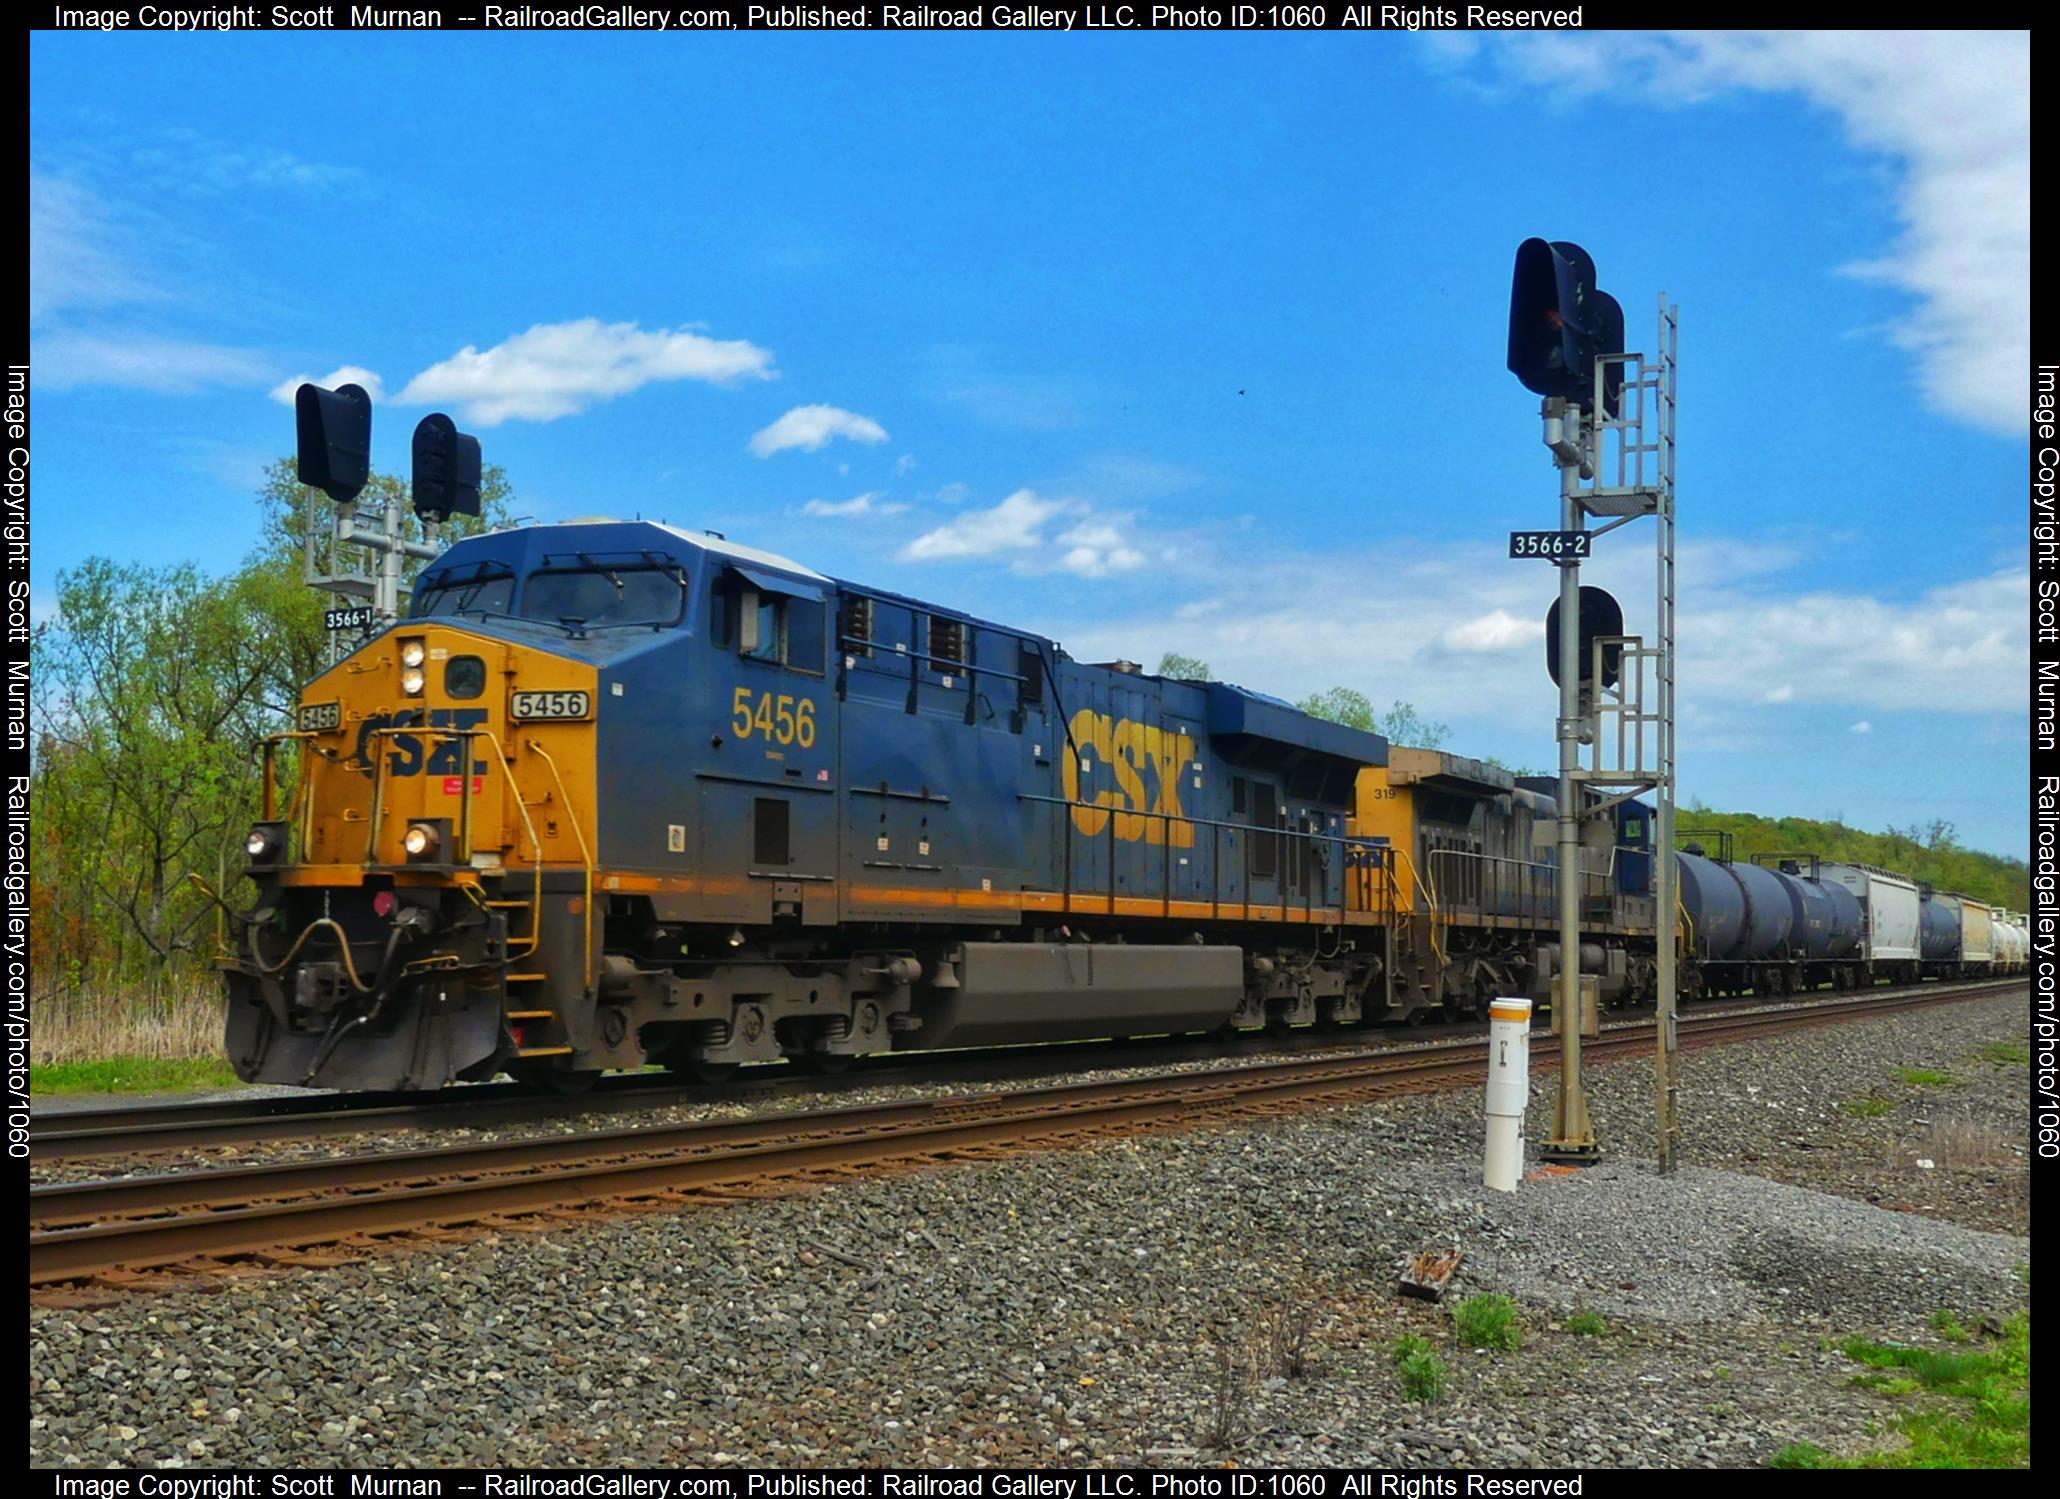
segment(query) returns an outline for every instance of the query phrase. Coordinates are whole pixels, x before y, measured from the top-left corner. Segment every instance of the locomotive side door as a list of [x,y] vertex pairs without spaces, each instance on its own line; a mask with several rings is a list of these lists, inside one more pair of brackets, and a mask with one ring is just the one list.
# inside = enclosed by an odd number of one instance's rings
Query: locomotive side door
[[827,602],[817,585],[753,568],[733,567],[725,580],[726,598],[716,614],[725,621],[714,659],[726,666],[719,709],[727,712],[717,729],[727,749],[718,769],[700,774],[701,867],[728,920],[832,925],[838,920],[835,702],[826,672],[828,635]]

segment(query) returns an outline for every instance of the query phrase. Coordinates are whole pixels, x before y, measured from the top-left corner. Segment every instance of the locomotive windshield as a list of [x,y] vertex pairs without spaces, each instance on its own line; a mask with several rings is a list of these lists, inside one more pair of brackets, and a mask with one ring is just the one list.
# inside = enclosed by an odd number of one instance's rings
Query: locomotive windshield
[[677,566],[653,567],[648,565],[619,567],[597,564],[573,568],[555,568],[531,573],[525,584],[521,609],[522,616],[583,628],[602,626],[669,626],[683,618],[688,581],[685,571]]
[[456,614],[468,612],[508,614],[511,610],[515,578],[511,569],[501,563],[482,561],[431,574],[417,586],[411,611],[413,617]]

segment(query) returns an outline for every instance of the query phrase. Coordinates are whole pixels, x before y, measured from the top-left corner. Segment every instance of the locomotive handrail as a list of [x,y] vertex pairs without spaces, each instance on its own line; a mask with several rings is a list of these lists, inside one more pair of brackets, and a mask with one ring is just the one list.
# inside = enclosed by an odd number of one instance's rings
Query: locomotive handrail
[[[1224,829],[1294,840],[1298,850],[1322,844],[1338,844],[1343,851],[1357,848],[1392,855],[1395,845],[1351,834],[1289,829],[1267,829],[1248,824],[1161,812],[1155,809],[1118,809],[1073,799],[1018,792],[1018,800],[1105,814],[1104,830],[1110,842],[1110,881],[1105,897],[1107,913],[1115,913],[1115,830],[1117,817],[1154,818],[1169,825],[1175,823],[1211,829],[1211,912],[1220,920],[1222,903],[1217,878],[1220,848],[1217,835]],[[1067,909],[1071,907],[1072,840],[1073,820],[1069,814],[1064,820],[1065,836],[1062,857],[1062,893]],[[1340,901],[1336,909],[1341,918],[1355,909],[1349,902],[1352,883],[1340,866]],[[1274,907],[1284,916],[1287,908],[1286,875],[1282,866]],[[1304,879],[1305,918],[1313,918],[1316,911],[1311,887]],[[1241,907],[1249,914],[1252,904],[1248,868]],[[1170,877],[1161,891],[1162,911],[1170,913]],[[1241,847],[1249,865],[1249,838]],[[1171,838],[1162,841],[1170,861]],[[1368,906],[1365,914],[1380,915],[1379,911]],[[1382,858],[1383,867],[1391,865],[1391,858]],[[1327,900],[1322,908],[1326,913],[1332,909]],[[1099,838],[1103,832],[1086,836]]]
[[[509,952],[502,961],[504,965],[532,955],[540,945],[544,851],[516,779],[513,761],[501,745],[496,735],[485,726],[464,727],[406,725],[371,729],[368,739],[404,733],[419,733],[430,738],[455,738],[465,742],[465,770],[461,777],[461,835],[459,852],[468,866],[471,858],[470,839],[471,766],[470,737],[485,737],[509,777],[519,817],[529,835],[535,856],[533,863],[534,887],[529,945],[520,953]],[[380,818],[383,808],[385,756],[374,755],[374,791],[365,863],[369,867],[377,863]]]
[[[1474,859],[1496,865],[1513,865],[1533,876],[1542,871],[1557,871],[1558,865],[1535,860],[1526,860],[1468,849],[1446,848],[1430,850],[1428,858],[1434,874],[1437,860],[1441,858]],[[1583,882],[1582,894],[1585,899],[1595,893],[1607,893],[1615,864],[1616,847],[1612,847],[1609,868],[1599,871],[1583,868],[1578,872]],[[1524,911],[1539,920],[1536,884],[1534,880],[1527,884],[1529,899]],[[1480,909],[1478,900],[1474,909]]]
[[[593,962],[593,885],[595,865],[581,826],[577,811],[573,806],[554,760],[538,742],[533,739],[526,741],[527,748],[540,757],[549,769],[580,848],[585,876],[583,913],[584,947],[583,989],[590,989],[594,981]],[[534,916],[531,923],[533,933],[540,931],[540,921]]]
[[1407,848],[1396,846],[1397,855],[1407,862],[1411,877],[1420,893],[1424,896],[1432,951],[1442,969],[1446,960],[1439,934],[1439,904],[1436,891],[1434,871],[1419,871]]
[[924,652],[886,647],[877,639],[839,634],[838,646],[854,645],[864,647],[870,659],[878,659],[882,656],[956,668],[951,674],[963,673],[969,677],[976,675],[990,676],[1025,684],[1029,677],[997,667],[983,666],[972,660],[937,657]]
[[[275,752],[278,745],[285,741],[310,740],[317,737],[314,731],[288,730],[264,736],[257,742],[261,753],[262,774],[261,804],[263,821],[276,821],[277,796],[275,768]],[[303,808],[303,796],[309,780],[309,759],[303,754],[298,765],[294,795],[285,820],[290,823]]]

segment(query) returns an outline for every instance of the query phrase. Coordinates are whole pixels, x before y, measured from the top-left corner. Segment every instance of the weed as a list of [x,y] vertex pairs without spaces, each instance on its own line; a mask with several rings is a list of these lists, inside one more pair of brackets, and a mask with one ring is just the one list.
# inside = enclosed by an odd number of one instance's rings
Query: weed
[[2001,1065],[2024,1065],[2030,1062],[2030,1051],[2027,1045],[2008,1043],[1991,1043],[1981,1048],[1977,1054],[1980,1059]]
[[1227,1450],[1243,1438],[1246,1433],[1254,1383],[1250,1357],[1242,1346],[1224,1345],[1212,1384],[1209,1404],[1200,1436],[1204,1447],[1215,1450]]
[[1823,1449],[1811,1443],[1803,1442],[1788,1445],[1773,1454],[1769,1460],[1769,1466],[1779,1469],[1823,1469],[1839,1465],[1837,1459]]
[[1499,1293],[1480,1293],[1467,1298],[1454,1309],[1454,1320],[1460,1340],[1470,1347],[1513,1351],[1521,1345],[1518,1308],[1510,1298]]
[[1942,1336],[1953,1341],[1968,1342],[1971,1336],[1950,1309],[1940,1308],[1931,1317],[1931,1327]]
[[1905,1083],[1914,1087],[1952,1088],[1960,1086],[1960,1080],[1950,1073],[1941,1070],[1922,1068],[1898,1068],[1898,1074]]
[[[1427,1404],[1441,1401],[1446,1391],[1446,1379],[1444,1366],[1425,1340],[1410,1335],[1397,1340],[1395,1348],[1398,1376],[1404,1394],[1410,1399]],[[1405,1345],[1410,1345],[1408,1352],[1403,1352]]]
[[1415,1356],[1433,1353],[1433,1346],[1428,1339],[1416,1334],[1402,1334],[1396,1340],[1392,1349],[1392,1357],[1398,1365]]
[[[1937,1397],[1898,1417],[1894,1425],[1909,1443],[1903,1448],[1844,1460],[1803,1443],[1774,1454],[1775,1467],[2003,1468],[2029,1466],[2029,1310],[2021,1310],[2006,1321],[2001,1342],[1988,1348],[1949,1352],[1849,1338],[1841,1346],[1846,1355],[1872,1372],[1858,1376],[1856,1381],[1889,1395]],[[1944,1323],[1959,1324],[1950,1313],[1941,1313],[1933,1325],[1945,1331]]]
[[1290,1379],[1302,1378],[1309,1370],[1308,1345],[1315,1318],[1315,1308],[1307,1303],[1287,1302],[1274,1309],[1263,1325],[1268,1365],[1275,1373]]
[[1891,1112],[1895,1106],[1894,1101],[1870,1095],[1844,1100],[1840,1106],[1849,1115],[1860,1118],[1876,1118]]
[[1579,1335],[1599,1337],[1605,1335],[1607,1328],[1604,1318],[1598,1313],[1591,1310],[1584,1309],[1575,1311],[1568,1317],[1566,1325],[1569,1332]]

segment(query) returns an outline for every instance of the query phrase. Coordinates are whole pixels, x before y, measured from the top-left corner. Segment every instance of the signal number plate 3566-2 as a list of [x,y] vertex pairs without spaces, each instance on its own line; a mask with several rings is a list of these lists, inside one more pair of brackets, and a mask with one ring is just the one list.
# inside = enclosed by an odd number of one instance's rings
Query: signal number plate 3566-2
[[511,716],[518,721],[586,719],[591,713],[591,697],[583,690],[558,691],[517,691],[511,697]]

